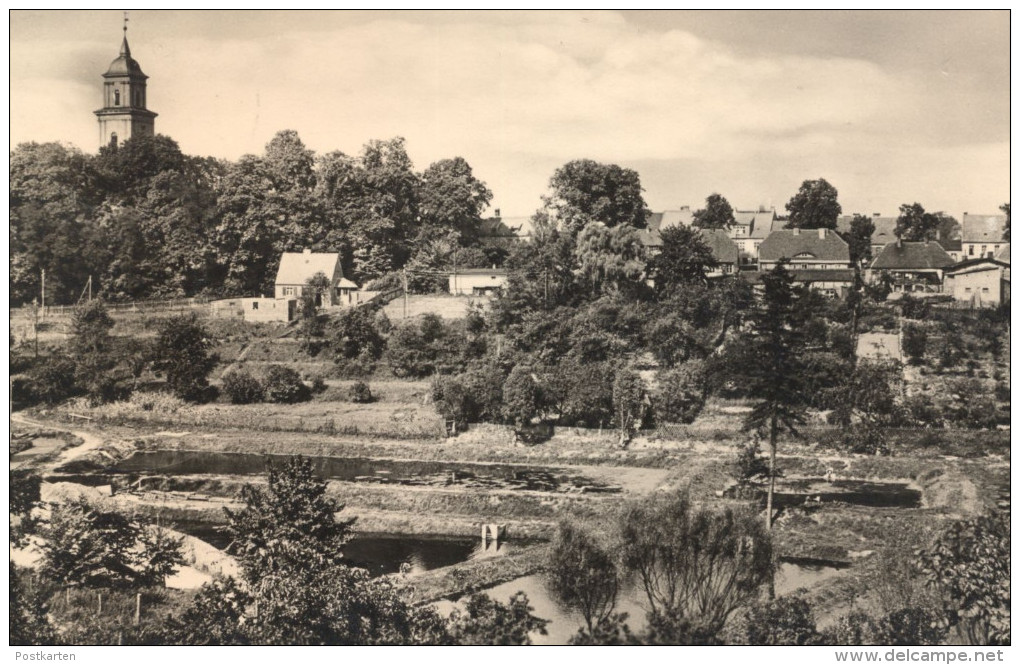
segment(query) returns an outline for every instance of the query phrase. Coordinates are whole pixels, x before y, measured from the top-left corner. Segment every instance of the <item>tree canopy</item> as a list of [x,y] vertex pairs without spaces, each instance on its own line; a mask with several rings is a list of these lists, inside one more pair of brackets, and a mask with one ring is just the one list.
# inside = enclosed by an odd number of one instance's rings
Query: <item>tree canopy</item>
[[937,236],[946,239],[953,238],[958,227],[958,221],[942,212],[928,213],[922,205],[915,202],[914,204],[901,204],[894,232],[897,237],[905,241],[926,241],[935,240]]
[[838,215],[843,211],[838,201],[838,191],[824,179],[820,178],[816,180],[805,180],[798,191],[787,203],[785,207],[789,214],[789,221],[786,228],[821,228],[836,229]]
[[705,208],[695,211],[693,215],[693,225],[700,228],[708,228],[725,229],[735,224],[735,220],[732,207],[724,197],[716,193],[707,196]]

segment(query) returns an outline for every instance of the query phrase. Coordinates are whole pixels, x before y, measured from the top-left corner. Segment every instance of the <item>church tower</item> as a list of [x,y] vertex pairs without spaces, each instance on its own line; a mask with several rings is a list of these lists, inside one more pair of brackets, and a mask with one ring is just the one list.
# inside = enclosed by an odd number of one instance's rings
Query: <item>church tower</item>
[[114,60],[104,75],[103,108],[94,112],[98,116],[100,146],[109,145],[114,146],[136,135],[154,135],[154,119],[158,115],[146,108],[146,81],[148,77],[143,73],[138,62],[132,58],[126,35],[127,31],[127,18],[125,18],[124,35],[119,57]]

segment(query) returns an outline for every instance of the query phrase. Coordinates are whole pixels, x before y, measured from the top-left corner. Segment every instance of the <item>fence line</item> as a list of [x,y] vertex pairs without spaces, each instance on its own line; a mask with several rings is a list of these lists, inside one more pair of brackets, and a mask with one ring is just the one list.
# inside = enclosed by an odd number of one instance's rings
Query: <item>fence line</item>
[[[142,313],[190,309],[205,307],[210,301],[204,298],[193,297],[192,298],[130,301],[126,302],[103,302],[106,310],[116,312],[133,311]],[[73,313],[78,305],[48,305],[40,308],[40,316],[56,316]],[[23,316],[31,317],[31,309],[25,305],[13,311]]]

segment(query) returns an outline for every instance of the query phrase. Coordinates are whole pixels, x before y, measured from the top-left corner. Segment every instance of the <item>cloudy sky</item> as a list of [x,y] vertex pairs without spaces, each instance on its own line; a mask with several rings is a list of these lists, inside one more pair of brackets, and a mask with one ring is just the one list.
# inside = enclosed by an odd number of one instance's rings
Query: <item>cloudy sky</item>
[[[803,179],[824,177],[838,188],[844,211],[895,214],[900,203],[919,201],[929,210],[993,212],[1009,197],[1009,15],[1007,11],[941,12],[268,12],[135,11],[130,13],[129,42],[149,81],[148,107],[157,112],[156,131],[173,137],[186,153],[232,158],[260,151],[277,130],[295,129],[312,150],[357,153],[367,140],[404,136],[417,169],[443,157],[463,156],[492,190],[504,215],[528,215],[538,206],[553,170],[570,159],[586,157],[637,169],[652,209],[701,205],[708,194],[719,191],[740,209],[772,204],[781,209]],[[94,152],[98,146],[97,121],[91,112],[101,105],[101,77],[121,45],[121,11],[10,13],[11,142],[60,140]]]

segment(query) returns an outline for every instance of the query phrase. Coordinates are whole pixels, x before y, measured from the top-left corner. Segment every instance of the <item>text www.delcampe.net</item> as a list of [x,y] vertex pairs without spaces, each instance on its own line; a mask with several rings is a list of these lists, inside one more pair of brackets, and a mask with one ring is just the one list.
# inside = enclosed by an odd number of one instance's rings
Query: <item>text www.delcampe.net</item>
[[1003,662],[1003,650],[980,650],[974,651],[952,650],[921,650],[899,649],[865,651],[857,650],[839,650],[835,651],[836,662],[940,662],[944,663],[965,662]]

